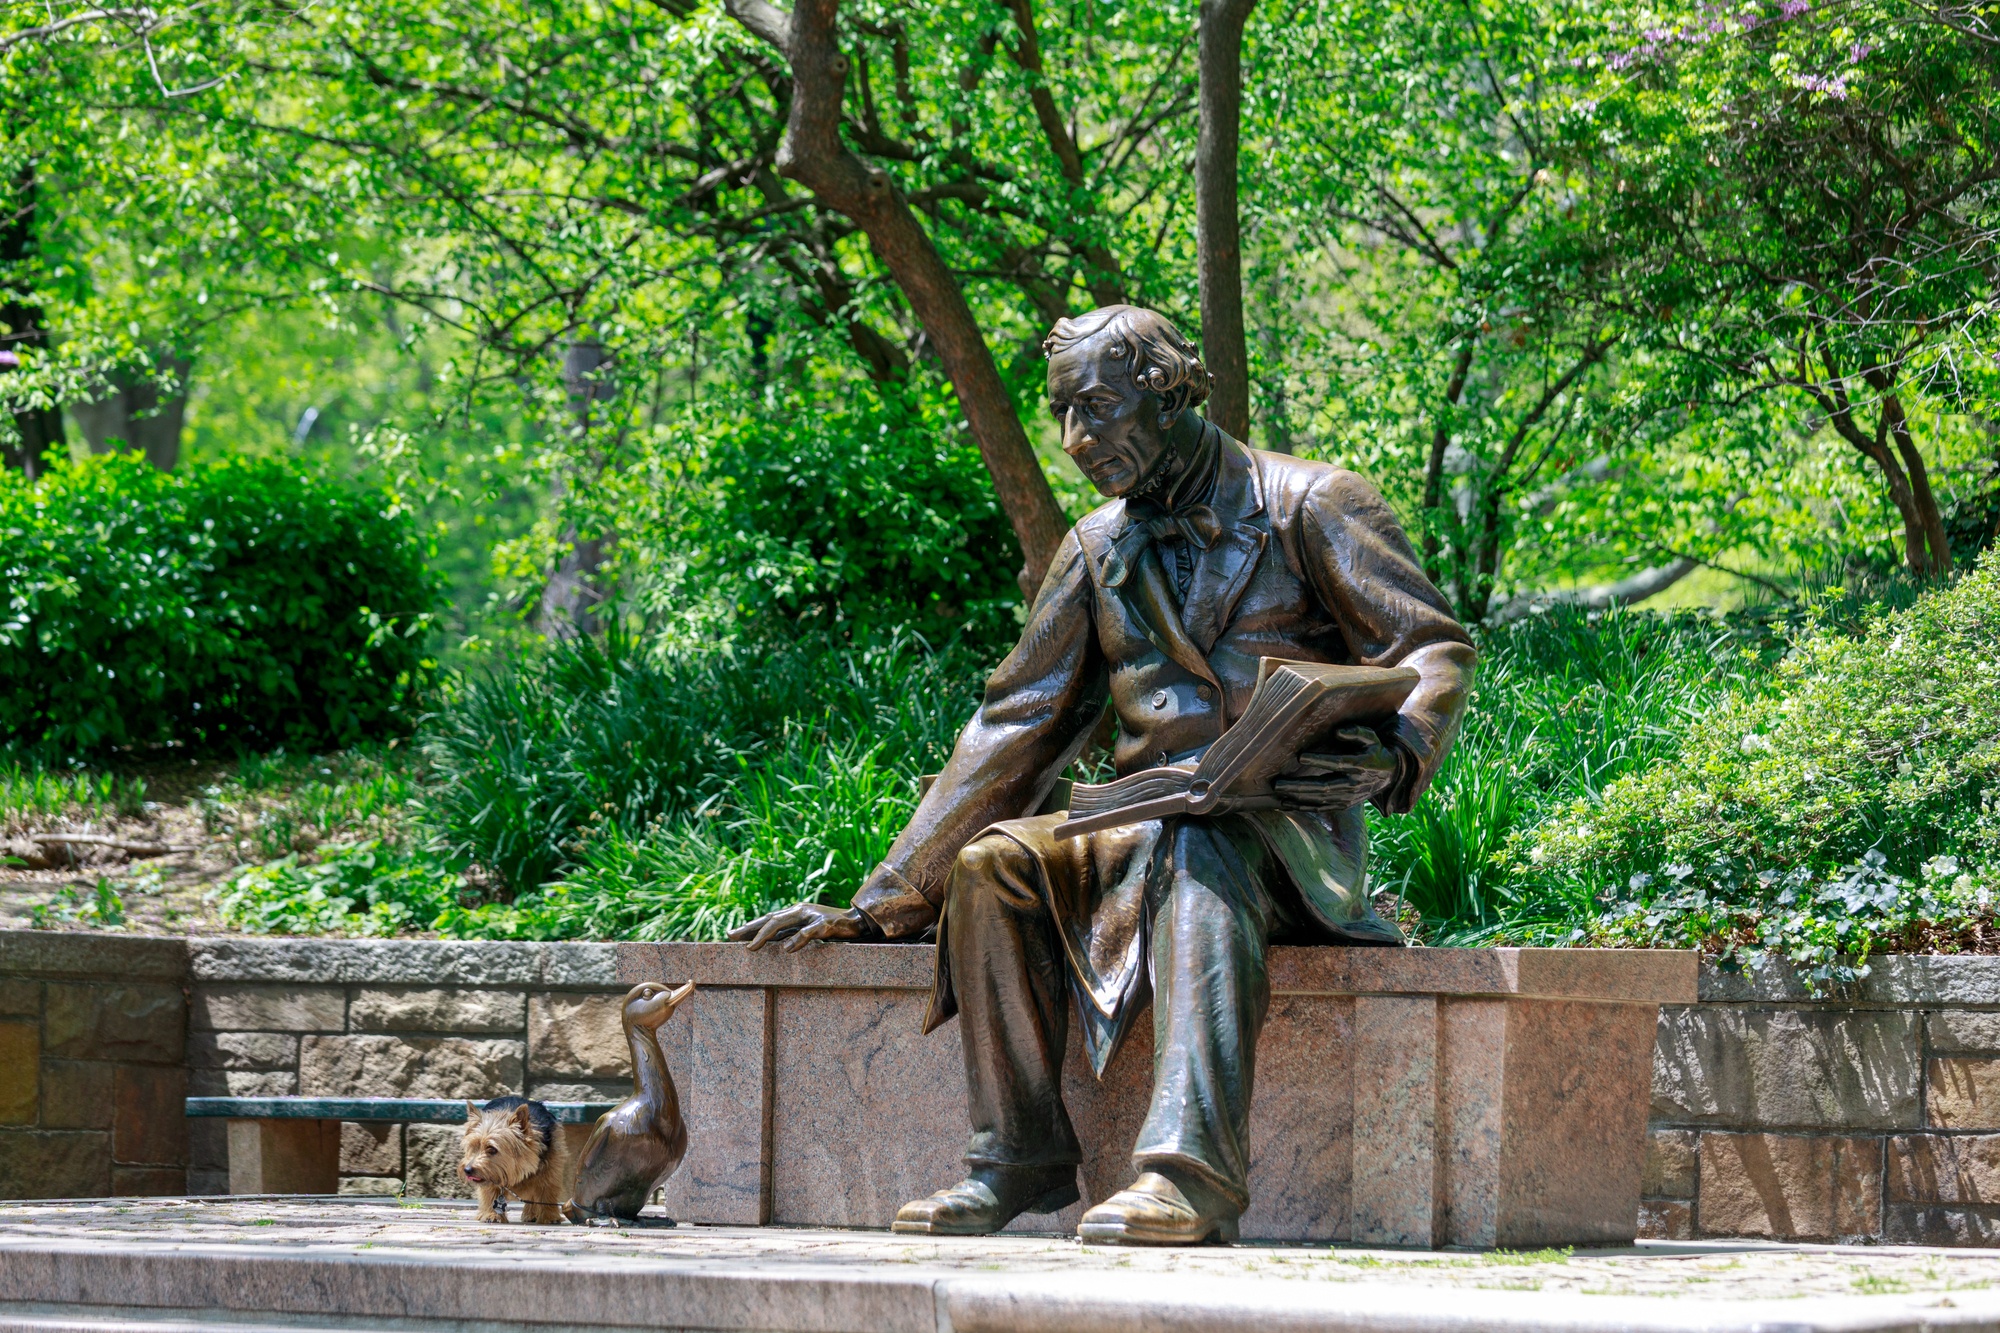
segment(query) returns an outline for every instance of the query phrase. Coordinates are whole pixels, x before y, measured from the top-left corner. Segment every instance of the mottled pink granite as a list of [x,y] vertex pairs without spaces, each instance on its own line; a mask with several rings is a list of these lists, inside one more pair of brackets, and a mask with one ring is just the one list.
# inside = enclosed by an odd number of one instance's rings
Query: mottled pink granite
[[[1409,1245],[1519,1246],[1629,1242],[1635,1229],[1657,1006],[1695,1000],[1695,956],[1664,951],[1275,948],[1273,1003],[1259,1048],[1252,1118],[1252,1203],[1242,1222],[1245,1238]],[[727,944],[621,944],[620,979],[697,980],[697,994],[662,1034],[691,1128],[690,1155],[668,1188],[670,1211],[695,1221],[884,1228],[900,1204],[957,1180],[968,1130],[958,1025],[921,1035],[935,950],[914,945],[814,945],[790,955]],[[1065,1073],[1066,1098],[1085,1150],[1082,1202],[1056,1215],[1023,1217],[1014,1230],[1073,1230],[1081,1209],[1130,1183],[1129,1151],[1145,1113],[1152,1051],[1144,1022],[1101,1080],[1091,1077],[1074,1042]]]
[[1349,1238],[1359,1244],[1431,1247],[1435,1242],[1439,1166],[1437,1125],[1440,1081],[1439,1002],[1435,996],[1366,996],[1355,999],[1352,1062],[1352,1196]]
[[681,1005],[661,1034],[670,1069],[677,1072],[683,1115],[689,1130],[689,1151],[666,1188],[668,1213],[719,1223],[761,1225],[771,1221],[769,1171],[771,1074],[768,1056],[771,992],[761,988],[700,988]]
[[1512,1248],[1628,1243],[1633,1239],[1646,1144],[1646,1123],[1658,1016],[1651,1006],[1571,1002],[1510,1003],[1503,1057],[1505,1066],[1498,1173],[1499,1203],[1493,1244]]

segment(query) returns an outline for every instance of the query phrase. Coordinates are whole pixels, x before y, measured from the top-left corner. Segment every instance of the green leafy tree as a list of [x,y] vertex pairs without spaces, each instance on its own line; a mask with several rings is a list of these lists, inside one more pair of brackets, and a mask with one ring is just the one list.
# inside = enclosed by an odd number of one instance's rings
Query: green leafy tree
[[[1563,3],[1383,6],[1370,0],[1321,0],[1296,21],[1255,34],[1258,68],[1312,70],[1311,76],[1252,83],[1250,117],[1266,163],[1250,196],[1280,288],[1318,290],[1318,309],[1267,308],[1266,417],[1315,400],[1332,449],[1376,473],[1417,516],[1425,565],[1470,619],[1483,618],[1499,593],[1517,532],[1570,490],[1599,483],[1673,431],[1656,429],[1651,367],[1624,356],[1630,316],[1605,270],[1589,215],[1593,204],[1562,164],[1583,96],[1576,61],[1599,33],[1589,9]],[[1324,384],[1299,383],[1300,363],[1338,367]]]
[[1602,204],[1603,235],[1632,258],[1625,278],[1650,343],[1683,359],[1716,396],[1770,391],[1797,395],[1874,470],[1901,518],[1905,563],[1917,576],[1941,576],[1953,567],[1944,511],[1918,436],[1912,395],[1955,411],[1985,411],[1991,397],[1994,284],[2000,272],[2000,43],[1982,6],[1878,0],[1774,0],[1727,10],[1626,9],[1619,38],[1597,50],[1592,133],[1578,139],[1574,160]]

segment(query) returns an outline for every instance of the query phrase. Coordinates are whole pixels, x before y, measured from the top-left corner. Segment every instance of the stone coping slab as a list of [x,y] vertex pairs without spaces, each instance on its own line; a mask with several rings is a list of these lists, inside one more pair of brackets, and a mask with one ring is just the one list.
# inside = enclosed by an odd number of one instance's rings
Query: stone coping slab
[[614,944],[581,942],[523,943],[498,941],[196,938],[187,939],[190,976],[197,982],[299,982],[345,984],[402,984],[431,986],[608,987],[617,985],[616,948]]
[[[364,1122],[391,1122],[459,1125],[465,1123],[465,1099],[325,1098],[279,1096],[275,1097],[186,1097],[185,1114],[192,1118],[271,1119],[324,1119]],[[543,1105],[558,1123],[589,1124],[618,1104],[613,1102],[544,1101]]]
[[[1699,961],[1693,950],[1366,948],[1280,946],[1270,950],[1271,987],[1274,995],[1439,995],[1561,999],[1686,1005],[1696,1001]],[[935,970],[934,945],[812,943],[791,954],[772,946],[753,954],[742,944],[673,942],[617,944],[618,978],[627,985],[646,980],[694,980],[701,985],[779,988],[929,990]]]
[[1800,971],[1781,959],[1768,957],[1753,965],[1726,971],[1712,963],[1702,966],[1700,1000],[1743,1003],[1812,1001],[1870,1005],[1938,1005],[1954,1007],[2000,1007],[2000,956],[1888,954],[1869,958],[1866,975],[1851,983],[1821,986],[1817,994]]
[[181,982],[188,972],[187,940],[180,937],[130,936],[110,933],[0,930],[0,976],[104,980]]
[[238,1198],[0,1203],[0,1330],[196,1327],[506,1329],[661,1328],[743,1333],[1053,1333],[1057,1330],[1111,1330],[1117,1333],[1470,1333],[1488,1329],[1624,1333],[2000,1329],[2000,1254],[1907,1248],[1657,1244],[1608,1251],[1474,1254],[1288,1246],[1126,1251],[1036,1235],[934,1241],[865,1232],[726,1227],[548,1228],[478,1224],[468,1203]]
[[211,984],[241,982],[602,989],[618,985],[616,944],[589,942],[530,943],[483,941],[141,936],[103,932],[0,930],[0,976],[177,981]]

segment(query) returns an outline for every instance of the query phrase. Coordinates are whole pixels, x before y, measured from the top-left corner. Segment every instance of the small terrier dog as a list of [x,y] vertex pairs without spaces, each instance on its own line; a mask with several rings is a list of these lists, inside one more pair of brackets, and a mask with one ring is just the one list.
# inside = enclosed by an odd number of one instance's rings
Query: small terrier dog
[[462,1131],[464,1150],[461,1171],[476,1193],[478,1221],[506,1222],[503,1193],[522,1202],[522,1221],[531,1224],[555,1224],[562,1220],[560,1205],[569,1195],[574,1168],[554,1117],[542,1103],[517,1096],[502,1096],[479,1107],[467,1100],[467,1120]]

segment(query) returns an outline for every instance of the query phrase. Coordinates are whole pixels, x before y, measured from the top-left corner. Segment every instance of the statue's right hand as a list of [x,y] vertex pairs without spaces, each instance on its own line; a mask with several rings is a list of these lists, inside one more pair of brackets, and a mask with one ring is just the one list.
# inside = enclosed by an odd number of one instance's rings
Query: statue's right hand
[[728,940],[747,941],[750,951],[756,951],[774,939],[784,939],[784,950],[791,953],[814,939],[851,940],[874,938],[878,933],[869,917],[855,909],[843,910],[816,903],[804,902],[766,914],[729,932]]

